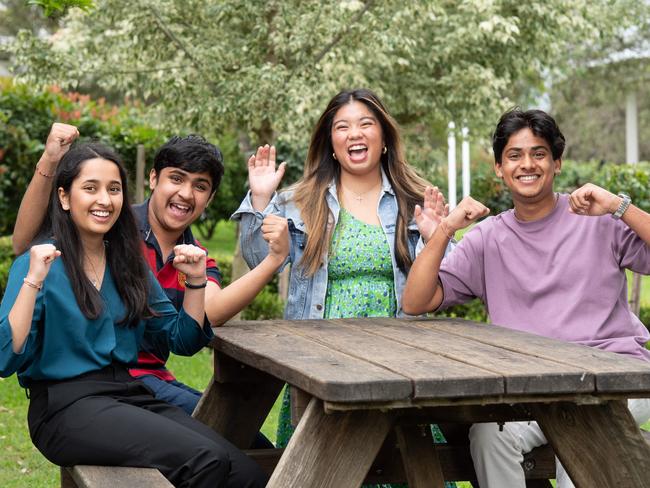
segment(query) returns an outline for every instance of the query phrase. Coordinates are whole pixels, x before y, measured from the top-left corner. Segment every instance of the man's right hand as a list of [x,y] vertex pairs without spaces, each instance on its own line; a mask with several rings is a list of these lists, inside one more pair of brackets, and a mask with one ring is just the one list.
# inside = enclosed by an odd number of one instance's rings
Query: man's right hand
[[249,158],[248,162],[249,186],[251,191],[254,208],[259,211],[263,210],[270,200],[273,194],[276,190],[284,174],[286,166],[286,162],[281,163],[276,170],[276,147],[267,145],[258,148],[256,153]]
[[457,231],[465,228],[480,218],[489,214],[490,210],[481,203],[469,196],[463,199],[453,211],[451,211],[447,217],[443,219],[444,226],[450,235]]
[[61,159],[69,149],[71,144],[80,135],[77,127],[68,124],[60,123],[54,123],[51,129],[47,139],[44,152],[41,161],[50,165],[47,169],[50,173],[55,169]]

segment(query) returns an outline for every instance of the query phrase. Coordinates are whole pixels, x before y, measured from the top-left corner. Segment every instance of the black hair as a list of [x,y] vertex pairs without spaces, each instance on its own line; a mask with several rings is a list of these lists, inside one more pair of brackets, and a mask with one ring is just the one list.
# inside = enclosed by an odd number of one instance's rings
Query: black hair
[[541,110],[532,110],[522,111],[519,107],[515,107],[502,115],[498,123],[492,138],[493,150],[496,163],[500,164],[502,161],[502,153],[512,135],[523,129],[528,128],[532,131],[535,136],[544,139],[548,144],[551,150],[553,160],[557,160],[561,158],[565,147],[565,139],[556,122],[549,114]]
[[120,213],[114,224],[104,237],[106,248],[106,261],[126,311],[120,323],[127,326],[135,326],[139,320],[154,315],[148,306],[149,284],[149,270],[142,253],[140,235],[129,203],[126,171],[118,155],[110,149],[98,143],[80,143],[73,146],[62,158],[54,174],[53,185],[48,210],[49,218],[43,223],[39,232],[39,239],[52,238],[58,248],[78,305],[83,314],[89,319],[96,319],[102,311],[103,301],[98,291],[87,278],[84,272],[84,251],[77,228],[71,217],[70,212],[63,209],[59,197],[59,187],[69,194],[73,182],[78,176],[84,163],[91,159],[100,158],[114,163],[119,170],[124,200]]
[[198,173],[207,172],[210,176],[212,181],[211,196],[217,190],[224,173],[223,156],[219,148],[198,135],[189,135],[184,137],[175,136],[169,139],[164,145],[159,148],[154,157],[154,169],[157,176],[165,167],[174,167],[192,173]]

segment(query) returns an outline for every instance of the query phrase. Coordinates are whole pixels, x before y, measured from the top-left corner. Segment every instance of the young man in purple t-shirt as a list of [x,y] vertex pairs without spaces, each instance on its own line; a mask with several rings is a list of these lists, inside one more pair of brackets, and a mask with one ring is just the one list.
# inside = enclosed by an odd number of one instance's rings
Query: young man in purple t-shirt
[[[649,361],[650,352],[644,348],[650,334],[628,307],[625,269],[650,275],[650,215],[632,204],[628,196],[614,194],[590,183],[567,195],[553,192],[554,178],[561,170],[565,140],[554,119],[543,111],[514,109],[502,115],[493,136],[495,171],[511,192],[514,208],[481,222],[466,234],[452,253],[443,258],[447,244],[454,234],[489,213],[489,209],[470,197],[465,198],[438,226],[410,270],[402,301],[405,313],[417,314],[446,308],[478,297],[483,301],[494,324],[593,347]],[[535,422],[510,422],[501,431],[496,423],[475,424],[470,431],[471,452],[481,488],[525,487],[524,474],[520,464],[525,453],[547,441]],[[627,403],[638,424],[650,419],[650,399],[633,399]],[[427,219],[435,202],[429,189],[425,194],[424,209],[416,209],[416,219]],[[573,487],[572,481],[558,462],[557,479],[559,488]]]

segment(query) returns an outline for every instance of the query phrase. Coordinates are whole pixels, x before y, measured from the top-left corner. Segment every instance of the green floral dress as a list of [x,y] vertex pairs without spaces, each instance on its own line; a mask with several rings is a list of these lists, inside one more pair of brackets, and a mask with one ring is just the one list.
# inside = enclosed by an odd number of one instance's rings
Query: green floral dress
[[[384,317],[395,317],[397,310],[397,305],[394,288],[394,278],[390,250],[381,226],[367,224],[357,219],[342,208],[339,215],[339,220],[333,236],[328,265],[328,286],[325,305],[324,318]],[[289,388],[284,393],[279,418],[276,443],[278,447],[286,447],[293,432],[291,421]],[[436,426],[432,426],[432,433],[436,442],[444,442],[444,438]],[[384,487],[396,488],[407,485],[363,485],[367,488]],[[447,483],[446,487],[455,487],[455,483]]]

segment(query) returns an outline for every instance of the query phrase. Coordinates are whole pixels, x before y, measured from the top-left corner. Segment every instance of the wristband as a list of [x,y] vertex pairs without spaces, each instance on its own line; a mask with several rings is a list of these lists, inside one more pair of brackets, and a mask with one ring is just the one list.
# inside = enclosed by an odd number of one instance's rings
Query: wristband
[[33,288],[37,290],[41,290],[42,286],[42,282],[40,283],[35,283],[30,281],[26,278],[24,278],[23,281],[23,283],[29,287]]
[[46,178],[51,178],[55,175],[51,174],[47,174],[41,171],[39,167],[40,161],[38,164],[37,162],[36,169],[35,167],[37,173],[42,176]]
[[199,289],[206,288],[208,280],[207,279],[202,283],[197,285],[193,284],[192,284],[186,280],[185,280],[184,284],[187,289]]

